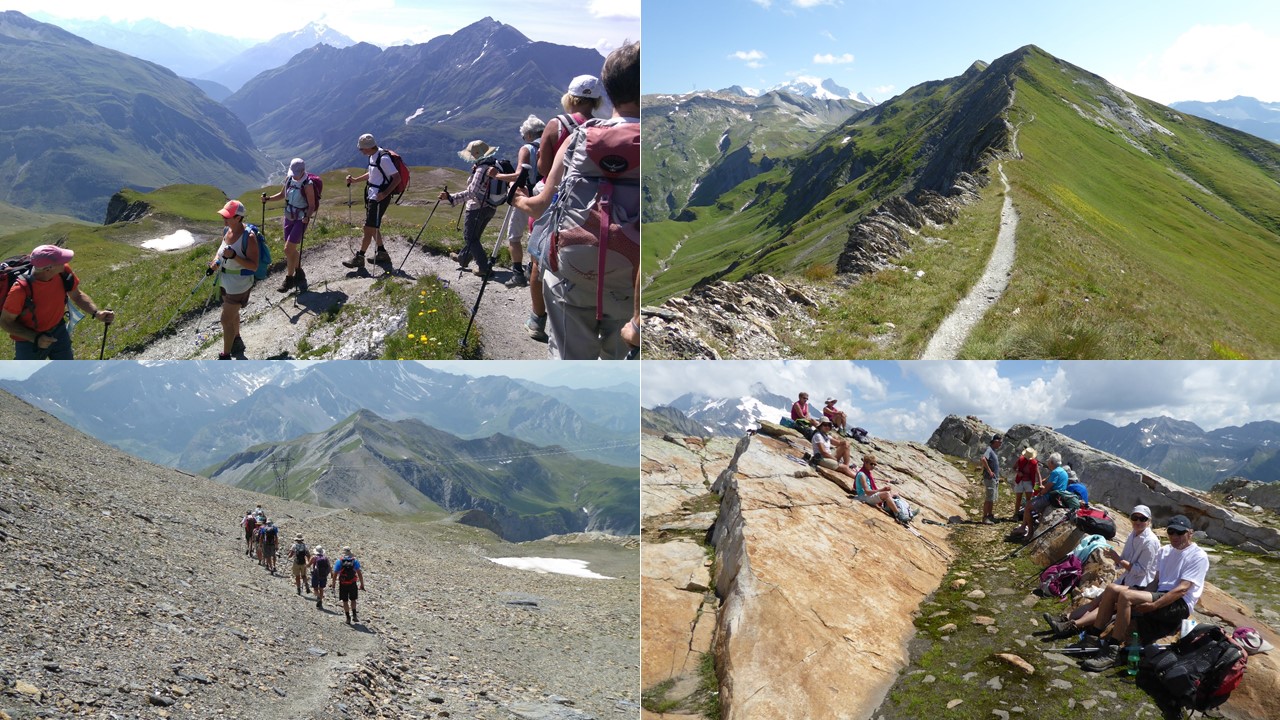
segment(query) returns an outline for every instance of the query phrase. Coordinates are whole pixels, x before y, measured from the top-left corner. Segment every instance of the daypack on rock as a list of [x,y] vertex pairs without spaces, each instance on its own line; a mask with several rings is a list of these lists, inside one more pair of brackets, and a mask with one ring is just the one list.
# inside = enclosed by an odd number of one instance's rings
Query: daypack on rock
[[1064,508],[1073,511],[1079,510],[1082,506],[1080,497],[1069,491],[1064,490],[1062,491],[1051,491],[1051,501],[1055,507]]
[[596,321],[602,320],[606,293],[629,299],[634,291],[634,272],[639,262],[640,218],[640,191],[639,124],[618,119],[607,121],[592,119],[574,131],[564,156],[564,175],[558,187],[551,228],[550,270],[571,283],[596,287]]
[[[0,308],[4,305],[11,290],[20,278],[26,297],[22,311],[18,314],[19,318],[27,314],[34,326],[35,315],[34,291],[31,285],[32,279],[32,263],[30,255],[22,255],[9,258],[0,264]],[[74,286],[74,275],[68,271],[61,274],[65,292],[70,292]]]
[[[410,185],[410,170],[398,153],[392,150],[380,149],[375,163],[380,163],[382,156],[390,156],[398,174],[398,178],[395,184],[391,189],[395,204],[400,204],[401,199]],[[386,183],[376,186],[380,192],[387,187]]]
[[1100,536],[1108,540],[1114,539],[1116,532],[1116,524],[1106,511],[1100,508],[1083,507],[1076,511],[1075,520],[1076,527],[1087,534]]
[[1226,701],[1243,677],[1247,665],[1248,653],[1221,626],[1202,623],[1176,642],[1164,648],[1154,644],[1146,646],[1136,679],[1139,687],[1149,692],[1168,717],[1171,710],[1186,708],[1202,712],[1217,707]]
[[251,234],[257,238],[259,258],[256,270],[240,269],[240,274],[252,274],[257,281],[265,280],[269,274],[269,268],[272,260],[269,248],[264,234],[256,225],[246,223],[247,234],[242,237],[240,254],[247,257],[248,238]]
[[1082,574],[1082,566],[1078,557],[1074,554],[1070,554],[1062,561],[1046,568],[1040,575],[1039,594],[1044,597],[1052,597],[1061,600],[1078,584]]

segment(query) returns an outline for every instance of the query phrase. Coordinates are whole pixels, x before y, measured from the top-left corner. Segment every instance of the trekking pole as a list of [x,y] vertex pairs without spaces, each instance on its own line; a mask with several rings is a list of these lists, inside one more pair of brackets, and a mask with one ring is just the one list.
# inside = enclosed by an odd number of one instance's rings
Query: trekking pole
[[259,228],[265,227],[265,209],[266,201],[264,193],[261,205],[261,211],[262,209],[261,217],[262,219]]
[[104,332],[101,346],[100,351],[100,360],[104,359],[106,341],[110,323],[104,323]]
[[[205,315],[215,293],[211,293],[207,300],[203,310],[195,328],[197,336],[198,338],[200,327],[203,323],[203,319]],[[215,282],[214,289],[218,287],[216,280]]]
[[430,212],[428,217],[424,223],[418,234],[412,242],[402,261],[397,269],[397,272],[401,270],[410,253],[420,238],[423,232],[432,218],[441,201],[438,197],[437,201]]
[[158,334],[161,335],[166,331],[180,312],[182,308],[199,289],[202,284],[212,275],[210,274],[206,274],[200,280],[187,297],[179,305],[169,320]]
[[460,349],[465,349],[470,330],[473,325],[486,287],[490,278],[493,274],[493,265],[497,252],[497,248],[508,226],[511,216],[508,208],[503,222],[492,252],[489,257],[490,271],[482,280],[482,284],[471,312],[468,324],[460,341]]
[[348,190],[348,201],[347,205],[348,209],[348,225],[352,225],[351,212],[351,208],[353,204],[351,185],[349,181],[347,184]]
[[464,202],[463,207],[460,211],[457,221],[455,225],[455,230],[461,230],[461,223],[463,212],[465,209],[465,204]]
[[1027,540],[1025,544],[1017,548],[1003,559],[1011,559],[1024,549],[1049,532],[1072,518],[1072,514],[1069,513],[1061,519],[1029,539]]

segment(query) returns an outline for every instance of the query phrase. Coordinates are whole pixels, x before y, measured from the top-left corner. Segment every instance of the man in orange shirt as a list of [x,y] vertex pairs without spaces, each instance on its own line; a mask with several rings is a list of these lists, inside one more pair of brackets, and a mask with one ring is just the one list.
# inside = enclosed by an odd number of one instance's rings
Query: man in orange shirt
[[106,325],[115,320],[112,310],[98,309],[90,297],[79,288],[79,281],[67,263],[74,255],[73,251],[53,245],[40,245],[31,252],[32,269],[14,280],[0,312],[0,325],[16,343],[15,360],[74,360],[70,334],[64,319],[68,298],[83,311]]

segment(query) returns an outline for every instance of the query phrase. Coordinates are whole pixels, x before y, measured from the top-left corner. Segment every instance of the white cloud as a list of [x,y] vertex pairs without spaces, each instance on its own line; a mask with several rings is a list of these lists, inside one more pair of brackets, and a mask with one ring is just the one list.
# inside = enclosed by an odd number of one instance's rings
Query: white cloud
[[641,15],[641,0],[589,0],[587,10],[591,16],[599,19],[610,18],[618,18],[639,19]]
[[825,54],[815,54],[813,58],[814,64],[848,64],[854,62],[854,56],[850,53],[846,53],[838,56],[829,53]]
[[835,43],[837,40],[833,33],[828,30],[823,30],[819,32],[821,36]]
[[799,8],[810,8],[825,5],[834,5],[836,0],[791,0],[792,5]]
[[768,9],[772,6],[772,0],[754,0],[752,1],[763,8]]
[[1067,385],[1061,367],[1050,377],[1034,377],[1020,383],[1001,374],[999,365],[993,361],[969,361],[965,362],[921,362],[903,363],[904,372],[917,378],[931,394],[939,414],[932,420],[935,427],[948,414],[975,415],[991,425],[1003,429],[1017,423],[1028,422],[1053,425],[1057,417],[1057,409],[1066,401]]
[[879,86],[873,89],[873,91],[876,95],[876,97],[883,98],[891,97],[895,94],[896,87],[893,85],[885,85],[883,86]]
[[727,362],[649,361],[643,362],[642,405],[648,407],[668,403],[686,393],[692,392],[714,398],[734,398],[749,395],[754,384],[761,384],[771,392],[793,399],[801,391],[809,392],[812,401],[819,402],[827,396],[837,397],[843,406],[850,409],[863,403],[884,401],[888,396],[888,384],[868,366],[849,362],[819,362],[800,360],[787,362],[771,361],[731,361]]
[[1249,95],[1269,102],[1280,101],[1280,73],[1275,72],[1280,63],[1280,38],[1247,24],[1235,25],[1196,25],[1181,35],[1165,50],[1142,60],[1135,69],[1116,69],[1108,79],[1124,89],[1165,104],[1182,100],[1215,101],[1242,95]]
[[756,61],[764,59],[767,56],[762,52],[754,49],[747,51],[737,51],[727,56],[731,59],[736,59],[746,61]]

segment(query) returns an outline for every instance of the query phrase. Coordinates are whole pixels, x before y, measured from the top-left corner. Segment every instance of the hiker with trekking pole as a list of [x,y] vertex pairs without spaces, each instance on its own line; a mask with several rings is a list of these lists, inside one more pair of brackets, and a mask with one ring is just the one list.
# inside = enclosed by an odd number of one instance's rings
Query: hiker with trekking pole
[[490,191],[490,178],[499,172],[494,160],[498,147],[492,148],[482,140],[474,140],[458,153],[459,158],[472,163],[471,174],[466,188],[462,192],[451,194],[443,190],[439,196],[440,200],[449,202],[452,207],[460,201],[464,202],[463,213],[465,217],[463,236],[464,248],[451,256],[459,263],[459,270],[466,270],[473,259],[477,267],[471,271],[476,277],[487,278],[492,272],[492,265],[489,256],[485,254],[481,240],[485,228],[496,214],[496,205],[487,199]]
[[[491,177],[509,183],[523,183],[527,192],[531,192],[538,180],[537,169],[539,148],[545,123],[534,115],[529,115],[520,127],[521,138],[525,142],[519,149],[514,171],[510,173],[491,173]],[[514,217],[504,220],[504,230],[501,235],[506,240],[510,253],[513,276],[504,284],[511,288],[529,286],[523,263],[523,248],[521,243],[525,233],[532,223],[531,218],[517,208],[508,206],[507,214]]]
[[295,288],[304,293],[307,288],[306,276],[301,266],[301,248],[308,225],[318,210],[323,181],[319,176],[306,172],[303,159],[295,158],[290,162],[289,173],[280,191],[270,196],[262,194],[263,203],[282,199],[286,200],[283,215],[283,238],[286,260],[286,277],[277,291],[283,293]]
[[230,199],[218,213],[224,220],[225,230],[216,254],[207,266],[206,274],[218,273],[222,302],[221,323],[223,334],[223,349],[218,356],[218,360],[230,360],[235,355],[242,356],[246,348],[240,336],[240,310],[248,303],[251,290],[257,278],[265,245],[259,229],[244,222],[246,211],[243,203]]
[[379,147],[373,135],[365,133],[358,140],[358,150],[367,157],[367,172],[358,176],[346,175],[346,183],[349,188],[355,182],[365,181],[365,221],[360,249],[356,251],[353,259],[341,262],[346,267],[358,270],[364,267],[366,262],[365,255],[371,243],[376,243],[375,262],[390,264],[391,260],[385,247],[380,227],[384,216],[393,196],[399,193],[401,197],[408,186],[407,169],[396,153]]
[[[34,248],[29,256],[12,258],[0,265],[0,308],[0,325],[15,342],[15,360],[72,360],[74,356],[71,340],[71,331],[79,317],[68,319],[68,299],[80,311],[109,327],[114,319],[114,311],[99,308],[80,287],[79,280],[68,263],[75,254],[72,250],[48,244]],[[104,327],[103,352],[105,348],[106,331]]]
[[[492,276],[492,272],[482,276],[481,285],[471,311],[468,323],[459,343],[459,348],[465,350],[470,330],[473,326],[487,285]],[[491,252],[487,258],[489,267],[492,268],[497,259],[498,247],[507,232],[513,217],[513,209],[509,206]],[[512,185],[508,192],[513,192],[517,185]],[[521,178],[525,175],[520,173]]]

